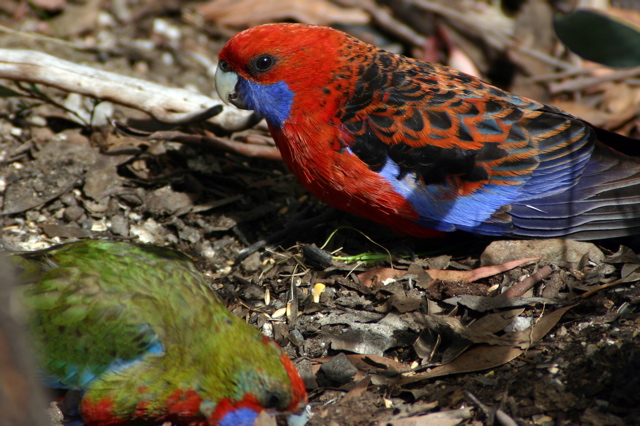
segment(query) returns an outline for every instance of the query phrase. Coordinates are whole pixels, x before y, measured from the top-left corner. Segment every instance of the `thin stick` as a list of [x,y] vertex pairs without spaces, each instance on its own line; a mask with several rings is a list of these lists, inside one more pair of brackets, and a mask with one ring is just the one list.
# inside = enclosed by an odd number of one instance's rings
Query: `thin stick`
[[[0,49],[0,78],[51,86],[67,92],[72,92],[102,100],[110,101],[146,112],[156,119],[165,123],[180,124],[196,120],[223,105],[220,100],[183,89],[169,87],[139,79],[104,71],[63,60],[41,52],[29,50]],[[208,119],[215,124],[228,131],[239,131],[245,129],[256,123],[252,112],[241,111],[233,107],[223,106],[222,112]]]

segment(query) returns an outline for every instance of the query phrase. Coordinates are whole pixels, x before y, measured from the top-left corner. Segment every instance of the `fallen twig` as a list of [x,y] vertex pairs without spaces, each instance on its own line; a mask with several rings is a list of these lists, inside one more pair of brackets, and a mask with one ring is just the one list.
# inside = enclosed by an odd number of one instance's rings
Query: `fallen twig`
[[[76,93],[102,100],[110,101],[146,112],[156,119],[165,123],[180,124],[200,119],[213,109],[222,105],[220,100],[183,89],[164,86],[159,84],[97,69],[63,60],[41,52],[29,50],[0,49],[0,78],[17,81],[48,85],[64,91]],[[238,131],[246,129],[256,122],[253,113],[239,110],[233,107],[224,106],[222,112],[210,118],[209,122],[215,124],[228,131]]]
[[593,87],[600,84],[611,81],[621,81],[640,76],[640,67],[636,67],[630,69],[616,70],[606,74],[595,76],[581,77],[549,85],[550,93],[571,92],[578,91]]
[[552,272],[552,268],[547,265],[539,270],[534,274],[518,283],[512,286],[503,294],[500,296],[507,297],[521,297],[538,282],[545,278]]
[[163,131],[149,132],[133,128],[115,120],[113,123],[117,130],[126,135],[130,136],[143,140],[160,140],[176,142],[185,144],[202,145],[208,146],[215,149],[238,154],[248,157],[255,157],[276,160],[283,160],[279,151],[274,145],[268,145],[252,143],[246,143],[225,138],[221,138],[211,135],[203,135],[189,134],[178,131]]

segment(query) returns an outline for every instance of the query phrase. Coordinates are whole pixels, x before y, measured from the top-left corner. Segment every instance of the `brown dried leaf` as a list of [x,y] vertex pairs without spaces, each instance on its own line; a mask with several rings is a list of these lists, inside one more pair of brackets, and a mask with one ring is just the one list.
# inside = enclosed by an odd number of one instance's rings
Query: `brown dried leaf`
[[267,2],[262,0],[213,0],[197,8],[196,11],[207,19],[215,22],[220,25],[236,27],[248,27],[265,23],[287,20],[293,20],[303,23],[321,25],[326,25],[337,22],[344,24],[365,24],[369,22],[369,15],[359,8],[343,8],[335,5],[326,0],[280,0]]
[[407,271],[390,268],[377,268],[379,269],[374,269],[358,274],[357,277],[360,283],[364,286],[368,287],[372,286],[376,282],[380,283],[384,283],[390,280],[396,280],[407,274]]
[[435,353],[439,350],[443,353],[439,364],[446,364],[452,361],[465,351],[472,343],[473,339],[465,338],[463,334],[468,333],[474,334],[478,337],[487,336],[495,336],[492,334],[500,331],[514,320],[525,309],[515,309],[510,311],[503,311],[487,315],[480,318],[466,327],[459,325],[464,331],[456,336],[447,336],[447,344],[445,348],[440,348],[443,340],[442,335],[437,329],[432,330],[428,328],[423,329],[422,333],[413,346],[417,353],[423,360],[422,364],[432,364],[432,360]]
[[470,271],[434,270],[427,270],[426,272],[435,279],[438,279],[444,281],[460,281],[470,283],[481,279],[486,278],[508,271],[524,264],[539,260],[538,256],[510,261],[499,265],[494,265],[482,267]]
[[367,376],[357,382],[355,386],[342,398],[341,402],[343,403],[352,399],[356,398],[360,396],[364,393],[371,382],[371,376]]
[[360,370],[373,374],[381,374],[390,375],[397,374],[409,370],[409,366],[389,358],[381,356],[368,354],[367,355],[357,354],[349,354],[347,356],[354,366]]
[[538,303],[555,304],[563,303],[561,300],[551,299],[540,297],[519,297],[513,296],[505,297],[501,296],[495,297],[491,297],[468,295],[461,295],[443,300],[444,303],[455,305],[461,305],[473,310],[480,312],[484,312],[495,309],[514,308]]
[[523,307],[506,311],[501,311],[486,315],[478,319],[468,326],[471,329],[482,329],[486,332],[495,333],[503,329],[524,311]]
[[616,128],[633,118],[637,114],[638,108],[638,104],[640,100],[640,90],[632,87],[625,83],[613,83],[607,86],[604,92],[603,107],[611,113],[609,118],[604,125],[607,128]]
[[424,415],[406,417],[391,421],[384,422],[385,425],[394,426],[453,426],[463,424],[464,420],[472,418],[474,413],[471,407],[468,407],[455,410],[446,410]]
[[454,317],[450,317],[431,315],[426,315],[424,319],[427,327],[432,330],[444,335],[450,340],[462,339],[474,343],[485,343],[490,345],[509,346],[521,346],[522,342],[516,342],[510,333],[504,336],[497,336],[491,332],[481,328],[473,328],[463,325],[460,320]]
[[510,338],[517,344],[513,346],[498,346],[480,345],[462,354],[451,363],[433,368],[426,372],[400,379],[396,384],[403,385],[436,377],[440,377],[453,374],[483,370],[497,367],[506,363],[519,356],[545,336],[557,323],[564,313],[576,305],[572,305],[558,309],[542,318],[531,328],[519,333],[507,333],[502,338]]
[[[428,269],[424,271],[432,278],[438,280],[452,282],[462,282],[469,283],[501,273],[515,268],[526,263],[540,260],[536,257],[531,257],[507,262],[500,265],[494,265],[482,267],[469,271],[447,270],[436,270]],[[407,271],[392,269],[394,268],[380,268],[367,271],[357,275],[357,277],[362,285],[366,286],[370,286],[377,282],[383,283],[388,280],[392,279],[396,280],[406,275]]]

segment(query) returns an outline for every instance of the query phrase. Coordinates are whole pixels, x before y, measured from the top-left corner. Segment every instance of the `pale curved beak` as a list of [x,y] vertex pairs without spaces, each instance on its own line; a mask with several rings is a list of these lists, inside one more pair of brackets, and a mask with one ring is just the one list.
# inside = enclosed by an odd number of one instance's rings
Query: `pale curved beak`
[[215,87],[218,94],[222,101],[227,104],[231,104],[241,109],[247,109],[244,101],[238,89],[239,78],[237,73],[232,71],[223,71],[220,66],[218,66],[215,75]]
[[310,416],[310,412],[311,408],[309,405],[305,405],[298,413],[292,413],[287,415],[288,426],[305,426]]

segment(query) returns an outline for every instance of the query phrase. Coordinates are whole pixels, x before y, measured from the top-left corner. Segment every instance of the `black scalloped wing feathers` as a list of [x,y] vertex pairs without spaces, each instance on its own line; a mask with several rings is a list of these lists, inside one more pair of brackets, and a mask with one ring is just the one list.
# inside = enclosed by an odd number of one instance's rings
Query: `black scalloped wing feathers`
[[637,160],[596,144],[597,136],[607,140],[606,133],[556,108],[510,94],[463,73],[444,67],[413,60],[372,48],[368,57],[353,62],[358,69],[349,100],[340,111],[339,117],[349,137],[340,142],[372,169],[393,185],[413,206],[425,226],[447,231],[461,229],[483,234],[537,237],[572,235],[577,238],[599,238],[640,232],[640,225],[633,224],[640,216],[640,165]]

